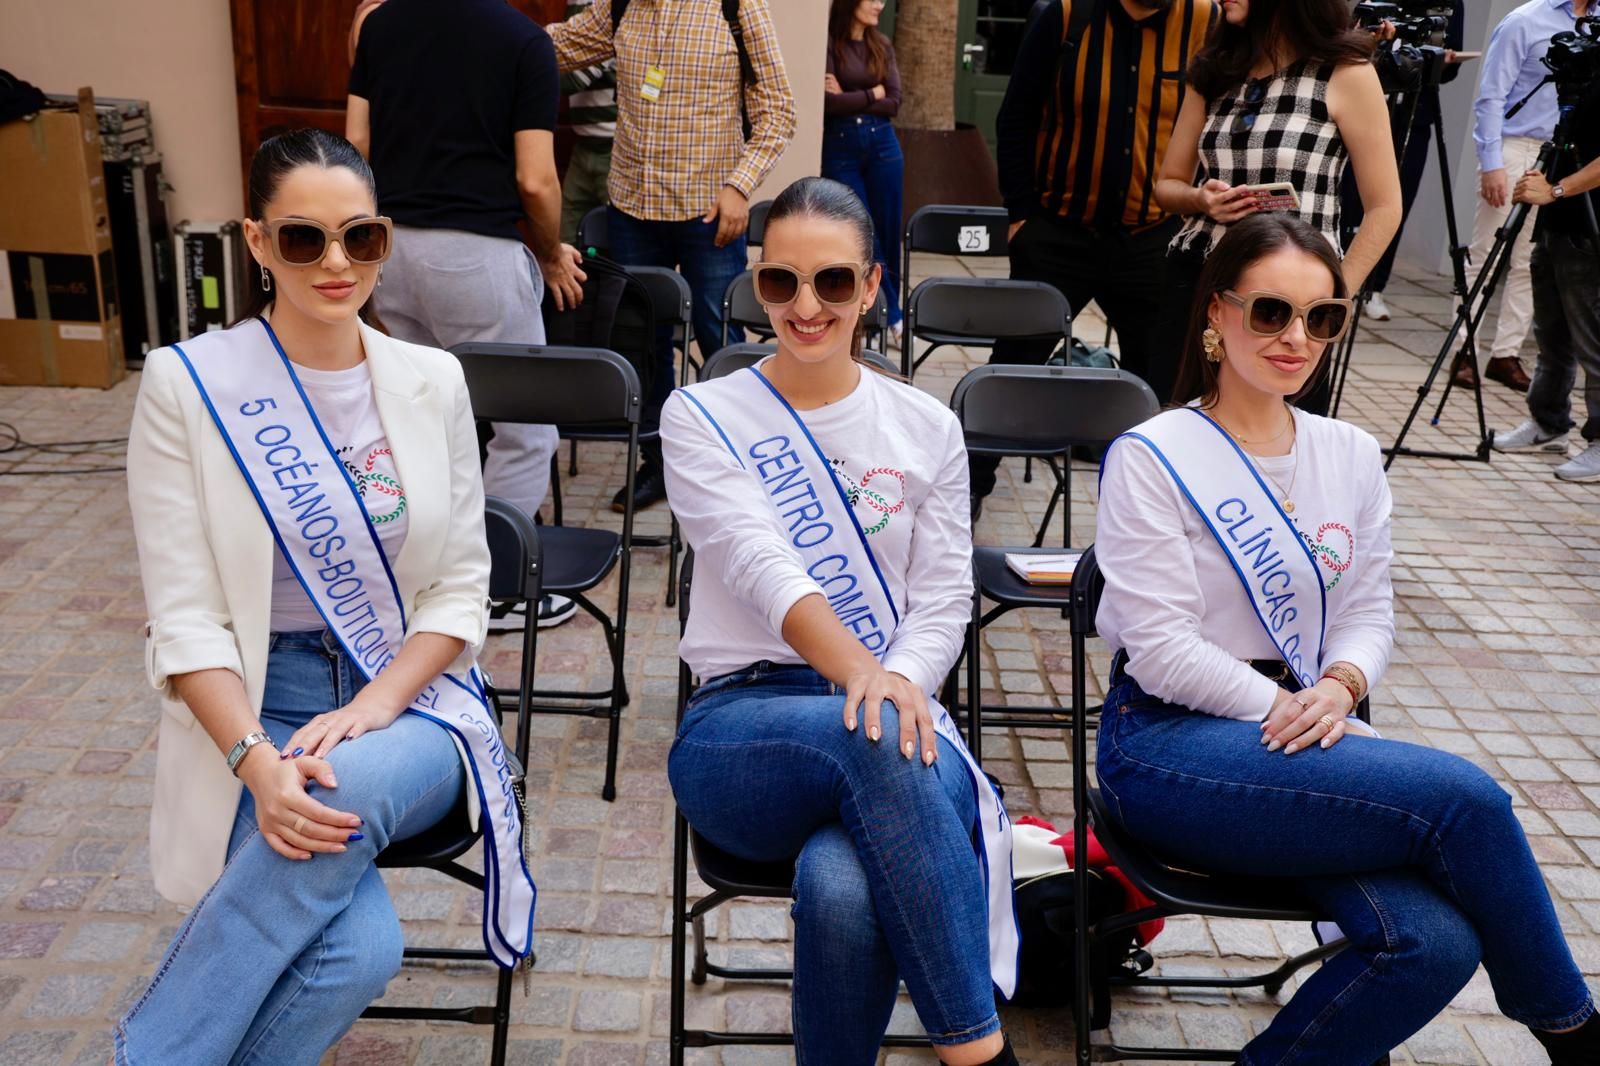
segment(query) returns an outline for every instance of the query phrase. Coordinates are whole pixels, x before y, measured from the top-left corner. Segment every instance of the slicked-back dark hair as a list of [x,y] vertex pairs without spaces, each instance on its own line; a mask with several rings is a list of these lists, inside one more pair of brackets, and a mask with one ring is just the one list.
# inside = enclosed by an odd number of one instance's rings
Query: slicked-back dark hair
[[[301,166],[312,165],[327,169],[342,167],[356,173],[376,199],[375,179],[369,163],[347,139],[324,130],[308,127],[285,131],[262,142],[252,159],[249,176],[247,218],[263,222],[267,202],[272,200],[287,175]],[[273,301],[273,293],[264,290],[262,283],[265,269],[252,258],[246,273],[245,309],[239,321],[261,314]],[[359,312],[363,320],[378,326],[370,296]]]
[[[1201,337],[1208,325],[1208,314],[1212,299],[1220,293],[1236,288],[1243,274],[1263,258],[1285,248],[1295,248],[1321,261],[1331,273],[1336,299],[1349,296],[1339,258],[1323,234],[1296,214],[1273,212],[1254,215],[1231,225],[1209,254],[1197,282],[1177,380],[1171,400],[1174,405],[1182,405],[1199,398],[1205,406],[1216,399],[1220,365],[1205,358]],[[1324,357],[1293,399],[1309,394],[1330,372],[1331,362],[1324,347]]]
[[[773,202],[767,217],[766,226],[793,217],[810,217],[846,223],[855,231],[860,251],[860,260],[869,270],[874,261],[874,230],[871,216],[866,206],[848,186],[834,180],[820,177],[804,177],[787,186]],[[851,357],[860,363],[864,334],[863,318],[858,316],[855,323],[851,346]]]
[[1344,64],[1370,61],[1377,40],[1370,31],[1352,27],[1351,9],[1348,0],[1251,0],[1245,24],[1237,27],[1220,19],[1213,39],[1190,61],[1189,83],[1209,102],[1236,89],[1246,81],[1258,56],[1279,54],[1286,49],[1300,60]]

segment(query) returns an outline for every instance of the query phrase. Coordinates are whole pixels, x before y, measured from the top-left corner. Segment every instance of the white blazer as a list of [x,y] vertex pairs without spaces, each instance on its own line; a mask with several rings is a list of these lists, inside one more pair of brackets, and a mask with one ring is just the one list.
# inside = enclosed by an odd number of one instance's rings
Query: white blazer
[[[130,431],[127,462],[130,501],[148,611],[146,669],[152,684],[164,694],[149,848],[155,887],[163,897],[187,907],[196,903],[220,874],[242,787],[208,734],[177,695],[171,677],[208,668],[230,668],[242,678],[253,712],[260,714],[268,650],[274,542],[262,513],[180,358],[168,347],[147,356]],[[485,538],[484,501],[476,433],[461,366],[450,353],[395,340],[363,325],[362,335],[378,410],[408,502],[408,535],[392,566],[412,632],[427,631],[458,637],[468,645],[452,670],[470,667],[484,639],[490,560]]]

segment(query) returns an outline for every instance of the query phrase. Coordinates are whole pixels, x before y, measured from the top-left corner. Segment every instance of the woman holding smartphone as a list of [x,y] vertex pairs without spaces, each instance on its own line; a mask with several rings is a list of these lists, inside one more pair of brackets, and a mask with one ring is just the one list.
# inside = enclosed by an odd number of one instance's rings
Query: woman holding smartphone
[[[1357,292],[1397,231],[1402,215],[1402,198],[1384,94],[1370,60],[1376,38],[1351,26],[1348,4],[1341,0],[1223,0],[1223,22],[1215,39],[1192,62],[1187,80],[1194,91],[1185,97],[1154,193],[1165,209],[1186,217],[1169,250],[1163,312],[1150,383],[1164,402],[1171,396],[1196,282],[1207,255],[1231,224],[1266,208],[1273,200],[1259,186],[1287,183],[1294,188],[1298,214],[1340,251],[1340,184],[1348,162],[1361,189],[1366,218],[1343,258],[1343,279],[1349,291]],[[1300,402],[1309,410],[1325,412],[1329,391],[1326,381]]]

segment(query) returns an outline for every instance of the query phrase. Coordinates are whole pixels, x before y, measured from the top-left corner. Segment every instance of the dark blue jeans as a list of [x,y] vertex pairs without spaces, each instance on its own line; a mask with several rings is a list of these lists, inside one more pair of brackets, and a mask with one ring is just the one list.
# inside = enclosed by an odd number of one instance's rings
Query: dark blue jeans
[[936,1044],[959,1044],[999,1031],[989,964],[984,884],[971,836],[977,809],[970,776],[958,752],[941,738],[938,759],[931,768],[897,753],[898,720],[892,704],[883,705],[883,743],[844,729],[842,692],[808,667],[762,663],[705,684],[692,697],[670,754],[669,775],[676,801],[696,830],[726,852],[754,861],[796,861],[793,914],[796,928],[793,1010],[797,1060],[804,1066],[865,1066],[875,1062],[902,977],[920,1019]]
[[1179,866],[1222,873],[1290,878],[1337,922],[1351,944],[1307,978],[1266,1030],[1248,1044],[1240,1061],[1250,1066],[1298,1063],[1369,1063],[1404,1041],[1440,1013],[1483,962],[1503,1014],[1535,1029],[1558,1030],[1577,1026],[1595,1012],[1590,994],[1568,948],[1546,887],[1506,792],[1482,770],[1456,755],[1410,743],[1351,735],[1327,750],[1314,747],[1291,756],[1266,751],[1257,723],[1208,716],[1150,697],[1121,669],[1114,671],[1101,725],[1097,770],[1106,803],[1131,835]]
[[891,326],[901,321],[900,299],[904,157],[891,120],[873,114],[828,119],[824,127],[821,175],[851,187],[870,211],[874,230],[874,259],[882,265]]
[[[717,222],[705,223],[696,218],[682,221],[641,220],[611,206],[607,208],[608,236],[612,255],[623,265],[645,265],[677,269],[689,283],[692,295],[692,327],[703,357],[721,348],[722,304],[728,284],[748,267],[747,242],[743,235],[721,248],[714,246]],[[654,386],[641,411],[641,432],[658,431],[660,411],[676,382],[670,325],[658,328],[657,362]],[[660,465],[660,442],[653,440],[643,447],[647,460]],[[728,343],[740,343],[745,339],[742,329],[730,329]]]

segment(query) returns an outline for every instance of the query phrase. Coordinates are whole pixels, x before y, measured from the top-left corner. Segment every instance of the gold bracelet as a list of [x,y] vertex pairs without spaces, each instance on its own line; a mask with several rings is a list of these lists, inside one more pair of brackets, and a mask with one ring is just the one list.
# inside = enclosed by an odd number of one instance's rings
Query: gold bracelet
[[1363,697],[1362,688],[1362,680],[1358,672],[1352,668],[1335,663],[1325,668],[1321,678],[1334,680],[1347,690],[1352,698],[1353,705],[1358,705]]

